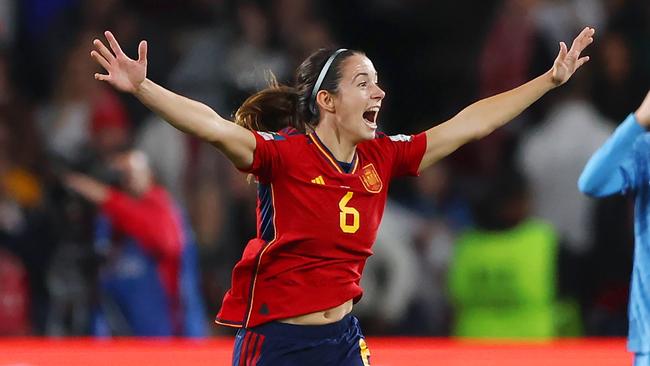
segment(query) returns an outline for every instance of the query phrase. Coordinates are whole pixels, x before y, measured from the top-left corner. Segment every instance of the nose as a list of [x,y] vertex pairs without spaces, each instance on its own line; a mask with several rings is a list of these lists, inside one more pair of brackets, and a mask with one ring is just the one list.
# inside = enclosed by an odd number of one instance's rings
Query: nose
[[374,89],[372,95],[371,93],[371,98],[381,100],[385,97],[386,93],[376,84],[372,84],[374,85]]

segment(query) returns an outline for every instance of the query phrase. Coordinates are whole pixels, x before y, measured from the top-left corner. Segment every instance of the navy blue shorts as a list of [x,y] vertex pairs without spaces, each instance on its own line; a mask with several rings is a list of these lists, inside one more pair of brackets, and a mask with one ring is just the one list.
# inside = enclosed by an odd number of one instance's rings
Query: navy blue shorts
[[341,320],[335,323],[325,325],[311,326],[295,325],[273,322],[249,329],[240,329],[236,335],[232,366],[238,366],[354,366],[368,366],[370,354],[360,329],[358,320],[353,316],[349,314]]

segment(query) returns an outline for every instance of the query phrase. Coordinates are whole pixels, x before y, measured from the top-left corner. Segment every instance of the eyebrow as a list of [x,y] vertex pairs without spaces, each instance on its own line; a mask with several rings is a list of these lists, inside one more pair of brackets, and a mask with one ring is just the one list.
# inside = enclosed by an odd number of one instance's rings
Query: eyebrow
[[[369,76],[369,74],[365,72],[362,72],[357,74],[353,77],[352,81],[356,80],[357,77],[362,76]],[[378,80],[378,73],[375,73],[375,76]]]

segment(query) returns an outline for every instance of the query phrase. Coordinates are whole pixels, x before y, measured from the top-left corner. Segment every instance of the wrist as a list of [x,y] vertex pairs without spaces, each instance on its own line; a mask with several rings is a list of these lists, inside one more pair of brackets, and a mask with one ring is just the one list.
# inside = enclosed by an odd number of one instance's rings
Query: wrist
[[561,82],[556,80],[553,76],[553,69],[549,69],[547,72],[542,75],[542,78],[547,88],[547,90],[551,90],[563,84]]
[[139,98],[146,94],[148,89],[150,89],[152,82],[152,81],[147,78],[146,78],[134,89],[133,94],[135,97]]

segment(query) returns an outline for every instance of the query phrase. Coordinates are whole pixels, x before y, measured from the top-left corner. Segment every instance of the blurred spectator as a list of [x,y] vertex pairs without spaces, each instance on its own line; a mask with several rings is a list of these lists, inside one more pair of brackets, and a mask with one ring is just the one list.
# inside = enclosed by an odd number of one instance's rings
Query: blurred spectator
[[456,234],[443,217],[434,219],[428,218],[416,228],[414,241],[413,243],[417,260],[417,274],[415,278],[417,290],[413,297],[409,309],[407,318],[401,326],[401,334],[444,336],[448,335],[451,314],[446,286],[447,274],[449,268],[453,246]]
[[537,26],[543,33],[547,35],[544,40],[546,43],[548,51],[552,54],[557,52],[559,46],[557,40],[565,40],[570,39],[577,32],[585,26],[589,26],[599,30],[603,30],[607,21],[607,15],[605,11],[605,6],[603,1],[584,0],[540,0],[534,12],[534,16]]
[[199,169],[202,173],[203,177],[193,196],[193,220],[196,224],[197,236],[200,240],[206,271],[205,275],[207,288],[206,295],[209,299],[210,308],[219,308],[224,295],[231,285],[232,268],[241,257],[244,248],[249,239],[255,235],[257,231],[255,216],[250,213],[255,211],[257,203],[257,185],[248,181],[246,175],[236,170],[230,162],[220,154],[215,154],[213,147],[202,143]]
[[122,0],[23,0],[18,2],[19,6],[20,24],[23,31],[20,35],[16,49],[16,57],[19,61],[18,67],[24,93],[38,99],[51,98],[62,85],[63,78],[59,80],[61,67],[57,65],[65,60],[67,51],[76,44],[80,35],[86,33],[93,34],[108,27],[111,14],[120,13]]
[[84,336],[88,334],[91,297],[95,293],[94,280],[94,268],[89,268],[97,264],[95,259],[90,254],[89,249],[82,240],[84,232],[88,229],[93,217],[86,218],[87,211],[78,201],[68,200],[64,206],[63,214],[65,215],[61,222],[79,226],[74,230],[61,230],[64,232],[57,233],[60,239],[50,261],[46,276],[47,284],[50,300],[48,304],[48,310],[45,334],[49,336]]
[[286,82],[290,77],[290,65],[286,54],[274,44],[274,34],[269,17],[260,6],[253,2],[243,2],[237,5],[236,16],[238,21],[239,35],[227,58],[227,68],[231,82],[237,93],[235,100],[244,100],[243,96],[264,88],[267,84],[269,71],[273,73],[279,81]]
[[[590,249],[593,239],[590,226],[591,214],[594,209],[593,202],[577,193],[576,183],[581,169],[592,154],[612,132],[612,122],[598,112],[586,98],[587,86],[583,74],[563,90],[561,101],[557,102],[551,109],[545,119],[535,128],[528,130],[521,143],[518,158],[522,168],[530,182],[533,214],[552,223],[565,241],[567,248],[575,254],[584,254]],[[575,136],[580,136],[578,143]]]
[[613,121],[617,121],[636,107],[635,101],[642,99],[645,94],[647,83],[644,79],[644,75],[637,71],[634,52],[623,33],[615,31],[603,35],[598,48],[599,54],[595,55],[594,72],[594,81],[592,91],[592,97],[596,106],[603,115]]
[[559,45],[551,54],[546,53],[544,49],[540,49],[547,35],[540,32],[534,20],[534,15],[540,0],[505,0],[498,10],[491,28],[486,35],[486,41],[479,62],[480,75],[479,96],[484,97],[499,93],[526,82],[532,76],[536,76],[546,71],[550,68],[549,58],[559,49]]
[[0,245],[4,247],[15,247],[19,246],[18,239],[27,229],[25,209],[29,207],[34,207],[40,203],[41,194],[39,182],[30,174],[17,164],[12,158],[12,135],[5,121],[1,119],[0,129]]
[[99,336],[120,335],[169,336],[173,335],[204,336],[206,332],[202,299],[198,292],[197,255],[191,230],[187,227],[182,214],[165,189],[155,183],[146,156],[137,150],[116,155],[111,161],[122,189],[114,188],[82,174],[67,174],[66,179],[67,186],[101,207],[101,215],[97,217],[95,228],[95,251],[105,259],[99,274],[101,290],[98,308],[94,309],[92,333]]
[[463,337],[548,338],[557,335],[555,320],[557,255],[558,243],[554,228],[545,222],[530,217],[528,189],[522,176],[515,174],[503,174],[488,186],[484,194],[476,203],[476,227],[463,232],[457,241],[449,273],[449,290],[455,313],[453,335]]
[[[29,316],[29,291],[27,277],[27,271],[19,259],[4,249],[0,248],[0,282],[0,336],[27,336],[31,331],[31,326]],[[4,215],[0,212],[0,216]]]
[[168,188],[174,199],[181,203],[185,203],[185,177],[187,173],[186,169],[188,165],[189,155],[187,140],[185,136],[168,124],[156,117],[152,115],[144,122],[136,141],[137,148],[142,151],[149,157],[152,168],[161,185]]
[[[545,46],[545,40],[548,36],[540,30],[535,22],[534,15],[540,0],[505,0],[498,9],[493,23],[488,31],[478,63],[479,75],[479,97],[491,96],[522,84],[527,80],[542,74],[550,68],[554,55],[559,50],[559,46],[550,54]],[[527,123],[536,120],[542,113],[544,103],[538,103],[516,118],[520,123],[512,123],[505,127],[497,130],[485,138],[467,145],[460,150],[464,164],[459,167],[474,177],[490,177],[502,167],[512,167],[513,150],[519,130]]]
[[215,1],[195,0],[194,2],[210,4],[210,11],[203,9],[203,16],[209,15],[209,22],[196,22],[186,29],[181,29],[176,32],[173,45],[178,55],[178,61],[171,70],[168,77],[170,86],[182,94],[194,99],[204,102],[223,115],[230,115],[234,106],[229,104],[230,91],[227,84],[229,78],[226,60],[231,48],[234,35],[234,31],[226,0]]
[[130,135],[129,122],[126,111],[119,98],[107,89],[103,89],[98,93],[98,97],[93,106],[90,124],[90,145],[93,151],[100,160],[104,160],[124,147],[130,141]]
[[330,25],[323,20],[316,17],[314,13],[314,1],[310,0],[273,0],[272,15],[276,25],[279,40],[288,51],[292,63],[295,67],[314,51],[321,48],[331,48],[336,43],[333,36]]
[[294,64],[297,64],[308,57],[313,51],[322,48],[332,48],[337,43],[334,39],[328,25],[321,21],[312,20],[314,21],[307,22],[298,34],[293,37],[292,47],[290,50],[292,59]]
[[410,303],[418,290],[417,271],[418,263],[412,240],[419,218],[406,210],[394,201],[388,200],[386,205],[382,222],[373,248],[373,255],[366,264],[361,284],[364,290],[364,300],[355,306],[354,312],[369,325],[364,331],[368,334],[385,334],[394,332],[406,318]]
[[15,40],[17,24],[16,18],[17,10],[16,2],[13,0],[7,0],[0,2],[0,48],[8,48],[14,44]]
[[[221,297],[230,280],[229,264],[231,260],[225,258],[225,251],[238,251],[235,256],[241,255],[239,241],[223,231],[231,226],[224,224],[232,215],[224,215],[229,211],[228,183],[234,170],[220,154],[215,154],[214,147],[177,132],[153,115],[146,119],[137,141],[138,146],[149,154],[153,167],[160,175],[160,179],[180,201],[186,203],[197,237],[205,270],[204,281],[207,287],[206,299],[210,308],[219,307]],[[240,95],[234,88],[227,60],[232,48],[235,35],[228,2],[196,0],[211,10],[204,9],[203,15],[210,14],[209,19],[177,32],[175,44],[180,56],[169,77],[169,84],[184,95],[208,104],[222,115],[231,115],[235,104],[233,95]],[[240,179],[245,182],[238,173]]]
[[52,224],[48,215],[50,208],[46,193],[49,188],[48,183],[45,179],[47,165],[42,153],[42,144],[35,127],[32,111],[33,107],[16,91],[12,56],[8,53],[0,53],[0,208],[0,247],[6,248],[17,257],[25,272],[29,301],[23,304],[31,327],[28,332],[34,334],[42,334],[45,330],[48,301],[45,273],[54,247],[54,241],[51,230]]
[[272,13],[271,15],[277,24],[277,31],[281,41],[292,49],[293,43],[300,39],[300,35],[313,20],[313,0],[272,0]]
[[418,215],[428,220],[440,220],[445,221],[445,225],[448,225],[453,232],[457,232],[472,224],[471,210],[466,198],[461,193],[460,182],[456,180],[448,164],[444,160],[421,172],[419,179],[410,181],[414,184],[413,189],[408,192],[408,197],[405,198],[405,204]]
[[[520,146],[518,160],[530,183],[531,189],[532,214],[551,223],[557,229],[561,245],[558,249],[560,254],[558,269],[559,273],[559,294],[579,299],[583,308],[589,302],[593,285],[586,285],[588,259],[594,246],[595,235],[591,224],[596,207],[595,202],[577,194],[576,183],[581,169],[594,151],[602,144],[612,131],[611,122],[599,113],[586,98],[588,84],[585,78],[587,73],[579,76],[560,93],[558,101],[538,127],[527,131]],[[575,136],[580,136],[578,144]]]
[[[47,137],[47,149],[51,155],[73,165],[79,165],[88,160],[88,148],[92,146],[91,142],[96,143],[100,153],[105,153],[105,149],[113,148],[117,141],[122,139],[128,124],[125,113],[124,107],[112,91],[106,88],[92,78],[95,68],[88,56],[88,50],[91,39],[87,37],[81,37],[78,44],[67,54],[61,75],[59,88],[51,103],[39,111],[37,123],[43,137]],[[97,140],[91,141],[94,136]]]
[[5,192],[20,205],[27,208],[35,208],[40,206],[42,202],[42,185],[34,171],[41,168],[39,144],[33,125],[33,121],[26,105],[16,96],[9,79],[10,72],[5,55],[0,55],[0,185],[4,186]]
[[404,201],[410,212],[420,218],[412,228],[413,244],[417,260],[417,275],[415,279],[419,290],[414,295],[408,312],[409,316],[402,326],[404,333],[422,335],[447,335],[449,328],[449,306],[446,291],[446,280],[453,244],[458,233],[473,223],[467,198],[462,196],[459,182],[455,181],[447,163],[442,161],[421,172],[419,179],[409,181],[414,183]]
[[21,260],[14,254],[7,249],[11,249],[15,253],[21,250],[21,242],[28,228],[26,214],[19,201],[33,204],[40,192],[32,177],[24,172],[13,170],[15,167],[10,166],[9,155],[6,150],[9,145],[8,132],[4,124],[0,124],[0,280],[0,335],[26,335],[31,332],[30,315],[29,309],[30,301],[27,270]]

